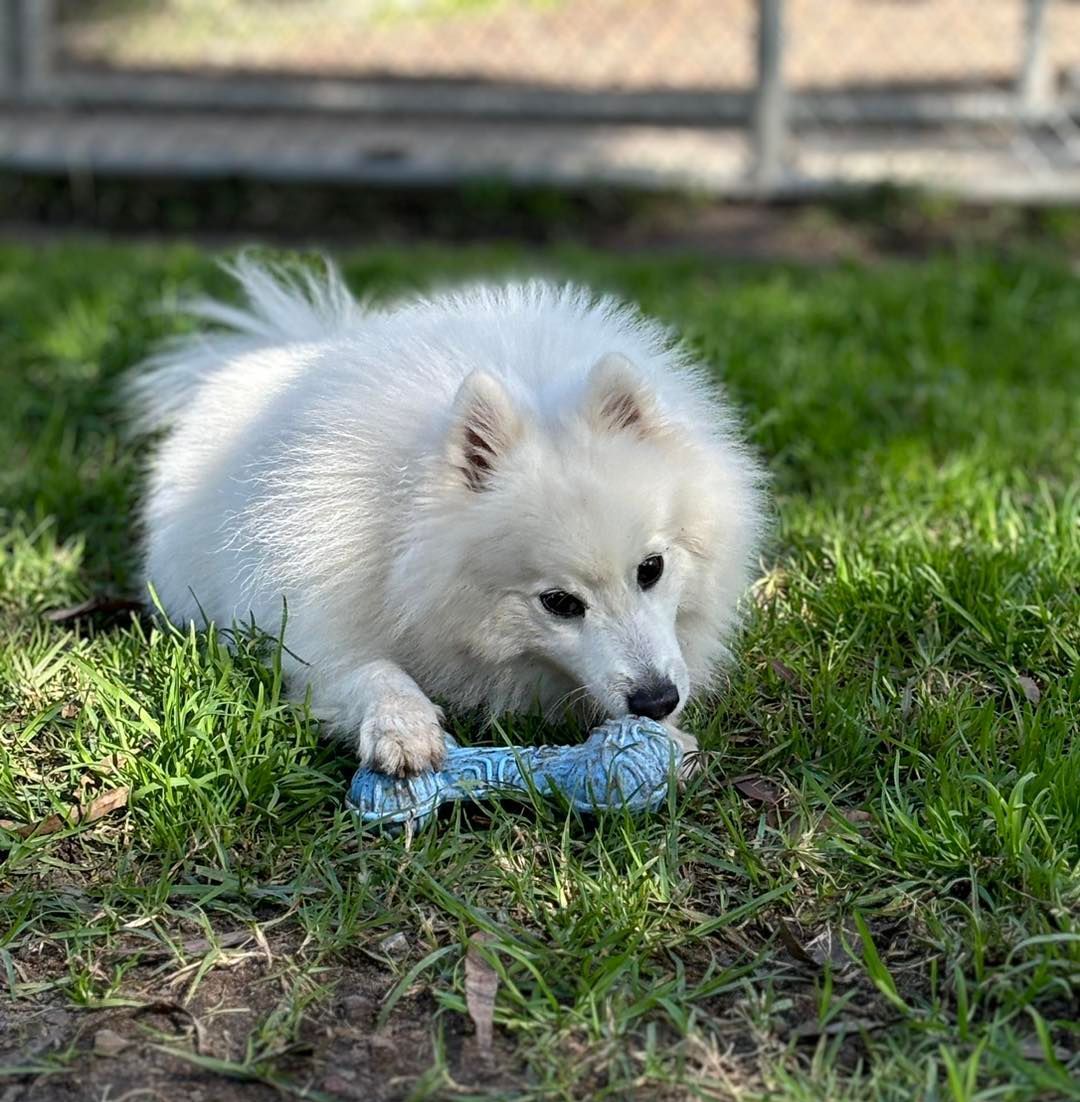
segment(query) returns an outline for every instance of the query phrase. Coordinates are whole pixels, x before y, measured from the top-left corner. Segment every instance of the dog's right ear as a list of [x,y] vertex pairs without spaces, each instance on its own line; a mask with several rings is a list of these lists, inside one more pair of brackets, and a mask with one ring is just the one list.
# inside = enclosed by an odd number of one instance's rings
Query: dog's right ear
[[502,383],[487,372],[476,370],[462,382],[454,403],[452,424],[448,441],[449,462],[460,474],[468,488],[477,492],[486,491],[500,459],[512,448],[522,434],[522,421]]

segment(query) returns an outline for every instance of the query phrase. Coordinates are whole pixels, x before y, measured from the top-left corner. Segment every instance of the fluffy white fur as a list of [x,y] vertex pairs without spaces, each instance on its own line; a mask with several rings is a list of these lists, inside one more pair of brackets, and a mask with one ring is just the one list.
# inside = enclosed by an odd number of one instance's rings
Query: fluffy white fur
[[[438,764],[442,748],[438,700],[453,708],[499,711],[581,704],[587,714],[623,714],[636,687],[673,682],[680,701],[667,720],[673,727],[685,702],[713,680],[736,622],[736,607],[754,563],[763,510],[760,470],[741,443],[734,415],[667,330],[624,305],[576,287],[539,282],[466,288],[377,310],[362,310],[336,275],[292,277],[243,260],[233,268],[247,299],[243,308],[202,300],[189,309],[211,327],[167,347],[132,381],[138,424],[147,431],[165,430],[154,457],[145,506],[145,573],[174,621],[248,621],[275,632],[287,598],[287,676],[294,695],[311,690],[313,710],[329,730],[356,742],[360,759],[397,774]],[[540,604],[541,593],[567,591],[588,605],[584,616],[560,619]],[[638,585],[638,565],[652,554],[664,557],[663,575],[651,589]]]

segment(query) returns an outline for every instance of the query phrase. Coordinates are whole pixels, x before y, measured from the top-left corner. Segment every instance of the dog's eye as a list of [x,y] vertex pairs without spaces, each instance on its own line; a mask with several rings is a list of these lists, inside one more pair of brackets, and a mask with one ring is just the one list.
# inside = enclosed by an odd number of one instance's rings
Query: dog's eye
[[539,599],[544,608],[551,614],[561,618],[579,618],[585,615],[586,607],[583,601],[569,593],[562,591],[549,591],[540,595]]
[[637,580],[641,589],[646,590],[655,585],[663,574],[664,568],[664,561],[661,555],[651,555],[642,561],[637,568]]

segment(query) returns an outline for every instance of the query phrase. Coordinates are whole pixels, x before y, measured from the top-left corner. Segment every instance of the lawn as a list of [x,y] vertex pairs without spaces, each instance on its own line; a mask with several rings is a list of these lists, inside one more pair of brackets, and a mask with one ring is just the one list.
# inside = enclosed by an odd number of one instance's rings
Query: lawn
[[[86,244],[0,248],[0,847],[0,1099],[25,1099],[493,1098],[1080,1099],[1080,463],[1080,281],[1054,256],[972,254],[824,269],[591,253],[569,247],[533,254],[498,248],[367,252],[341,258],[353,287],[380,295],[448,276],[540,267],[621,291],[679,327],[747,411],[754,441],[773,471],[777,517],[727,687],[690,721],[708,752],[709,767],[657,817],[582,822],[553,805],[454,813],[410,837],[361,836],[341,805],[351,761],[281,696],[273,639],[245,636],[231,652],[215,636],[167,630],[117,609],[47,617],[88,598],[136,596],[132,526],[141,457],[117,435],[116,378],[177,322],[156,308],[184,291],[228,286],[197,248]],[[476,1035],[466,993],[489,993],[495,983],[493,1044]],[[537,738],[536,724],[518,720],[500,728],[514,739]]]

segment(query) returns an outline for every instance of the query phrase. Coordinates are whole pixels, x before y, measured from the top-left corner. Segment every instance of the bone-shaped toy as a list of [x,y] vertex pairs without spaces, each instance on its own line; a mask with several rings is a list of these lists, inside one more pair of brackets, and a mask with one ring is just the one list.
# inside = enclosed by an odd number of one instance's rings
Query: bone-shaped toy
[[592,813],[618,809],[640,812],[656,809],[665,799],[670,778],[678,773],[682,753],[660,724],[648,719],[630,716],[608,721],[594,729],[585,743],[575,746],[511,747],[462,747],[447,735],[445,764],[440,771],[429,771],[410,778],[395,778],[365,767],[355,772],[345,802],[365,824],[423,823],[443,802],[525,794],[533,790],[544,796],[556,791],[578,811]]

